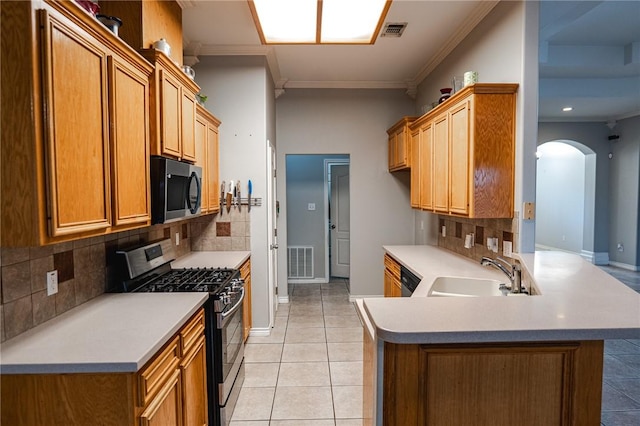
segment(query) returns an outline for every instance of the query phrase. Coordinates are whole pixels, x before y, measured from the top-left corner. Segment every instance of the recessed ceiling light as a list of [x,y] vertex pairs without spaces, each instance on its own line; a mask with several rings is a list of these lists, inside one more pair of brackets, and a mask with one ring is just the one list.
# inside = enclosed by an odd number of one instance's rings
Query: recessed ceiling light
[[562,110],[564,112],[568,112],[573,110],[573,108],[571,107],[563,107]]
[[373,44],[391,4],[391,0],[248,0],[249,6],[261,40],[262,44]]

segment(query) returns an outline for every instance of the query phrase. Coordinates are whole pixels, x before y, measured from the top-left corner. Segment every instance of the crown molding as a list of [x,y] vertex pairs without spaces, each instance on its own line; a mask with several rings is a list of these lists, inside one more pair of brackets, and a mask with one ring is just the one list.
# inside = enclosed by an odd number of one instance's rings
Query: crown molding
[[470,16],[460,25],[455,33],[443,44],[441,48],[431,59],[431,60],[422,67],[413,80],[416,86],[426,78],[462,41],[488,14],[500,1],[498,0],[481,1]]

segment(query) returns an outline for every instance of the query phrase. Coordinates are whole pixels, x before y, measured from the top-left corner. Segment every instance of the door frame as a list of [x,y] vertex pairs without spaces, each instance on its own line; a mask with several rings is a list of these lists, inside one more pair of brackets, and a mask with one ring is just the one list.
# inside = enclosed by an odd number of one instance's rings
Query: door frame
[[[325,276],[328,284],[330,280],[330,246],[329,223],[329,203],[330,185],[329,178],[330,170],[333,165],[345,165],[349,166],[349,176],[351,175],[350,158],[325,158],[324,161],[324,213],[325,233],[324,237],[325,245]],[[351,248],[350,244],[349,251]]]
[[267,150],[266,150],[268,169],[267,186],[267,207],[268,211],[267,216],[267,237],[268,255],[267,266],[269,302],[269,324],[272,328],[275,323],[275,316],[278,306],[278,287],[277,280],[278,264],[277,214],[277,200],[276,175],[277,165],[276,148],[269,139],[267,141]]

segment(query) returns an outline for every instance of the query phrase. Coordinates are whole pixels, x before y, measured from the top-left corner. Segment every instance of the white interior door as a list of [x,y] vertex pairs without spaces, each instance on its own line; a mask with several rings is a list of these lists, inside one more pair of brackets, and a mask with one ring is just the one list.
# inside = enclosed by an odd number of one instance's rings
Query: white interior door
[[331,269],[330,274],[334,277],[349,278],[350,274],[350,208],[349,185],[349,165],[331,165],[330,224],[331,258]]
[[269,169],[270,176],[267,180],[267,206],[269,210],[268,217],[268,240],[269,250],[268,269],[269,291],[269,310],[270,326],[273,327],[278,304],[277,289],[277,261],[278,257],[277,226],[277,212],[276,189],[276,151],[270,141],[267,141],[268,150],[267,155],[270,166]]

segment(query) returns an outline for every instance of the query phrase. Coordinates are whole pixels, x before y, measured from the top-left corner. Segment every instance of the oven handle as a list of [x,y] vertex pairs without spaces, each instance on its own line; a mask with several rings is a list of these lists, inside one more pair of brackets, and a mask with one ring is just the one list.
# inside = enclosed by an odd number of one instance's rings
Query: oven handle
[[224,321],[226,317],[227,317],[235,313],[240,307],[244,299],[245,295],[245,290],[243,286],[241,290],[242,292],[241,296],[240,298],[232,308],[228,311],[220,314],[222,322],[223,321]]

